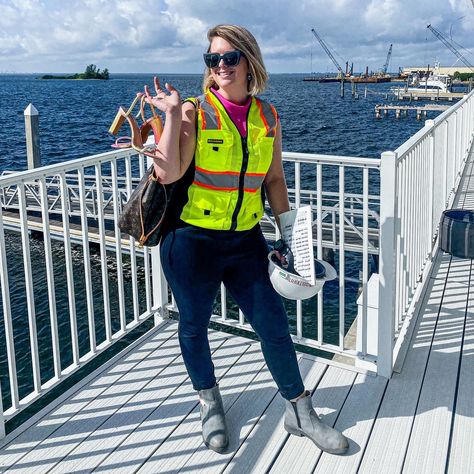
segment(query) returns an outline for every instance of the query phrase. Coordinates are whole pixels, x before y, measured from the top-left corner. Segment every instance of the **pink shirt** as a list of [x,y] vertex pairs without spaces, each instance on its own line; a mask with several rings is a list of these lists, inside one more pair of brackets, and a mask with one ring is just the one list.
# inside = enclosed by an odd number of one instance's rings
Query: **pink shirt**
[[246,137],[247,135],[247,116],[251,103],[251,97],[249,97],[245,104],[242,105],[236,104],[224,98],[218,91],[213,88],[211,88],[212,93],[214,93],[220,101],[226,110],[229,116],[236,126],[241,136]]

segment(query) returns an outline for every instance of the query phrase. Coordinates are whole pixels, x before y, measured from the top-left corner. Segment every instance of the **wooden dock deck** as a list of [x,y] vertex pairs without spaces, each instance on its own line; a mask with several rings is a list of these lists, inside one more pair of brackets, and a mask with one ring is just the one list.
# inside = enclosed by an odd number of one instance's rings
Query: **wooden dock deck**
[[422,116],[426,117],[428,111],[441,112],[446,110],[450,107],[446,105],[434,104],[428,104],[416,106],[396,105],[391,105],[377,104],[375,107],[375,118],[382,118],[382,114],[387,117],[389,111],[395,111],[395,117],[400,118],[402,114],[407,117],[409,111],[416,111],[416,116],[417,120],[421,120]]
[[468,92],[426,92],[422,90],[416,91],[406,91],[403,87],[398,90],[392,90],[393,94],[400,100],[415,100],[413,101],[422,100],[439,100],[448,101],[459,100],[463,98]]
[[23,427],[9,435],[0,449],[0,472],[141,472],[160,473],[193,472],[259,473],[263,472],[288,473],[333,472],[388,473],[410,472],[425,473],[468,473],[474,470],[474,398],[474,297],[469,291],[471,284],[471,262],[440,254],[437,259],[403,369],[390,380],[359,372],[336,363],[299,354],[299,363],[307,388],[312,391],[314,404],[324,421],[343,431],[350,440],[350,452],[342,457],[320,452],[309,440],[289,435],[283,429],[284,404],[265,365],[258,343],[212,330],[210,337],[214,360],[222,391],[231,440],[229,453],[219,455],[205,448],[201,441],[198,403],[180,356],[176,322],[170,321],[145,336],[64,396],[56,406],[44,409],[27,428]]
[[[0,446],[0,472],[19,473],[109,472],[172,473],[180,472],[259,473],[401,473],[474,473],[474,297],[470,289],[474,284],[472,260],[458,259],[439,252],[436,256],[402,370],[388,380],[328,361],[299,353],[299,365],[307,387],[312,391],[314,404],[324,421],[343,431],[350,440],[350,451],[342,457],[321,453],[309,440],[289,435],[283,429],[284,404],[266,367],[258,343],[217,331],[209,333],[213,356],[222,391],[231,438],[229,452],[222,456],[205,448],[201,441],[198,403],[180,356],[176,322],[170,321],[148,333],[7,437]],[[472,207],[474,203],[474,166],[472,154],[460,185],[453,207]]]

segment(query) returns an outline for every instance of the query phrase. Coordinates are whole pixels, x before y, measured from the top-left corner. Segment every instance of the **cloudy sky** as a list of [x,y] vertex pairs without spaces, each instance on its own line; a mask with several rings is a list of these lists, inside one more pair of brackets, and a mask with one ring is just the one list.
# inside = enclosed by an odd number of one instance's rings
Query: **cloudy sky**
[[0,72],[82,72],[86,64],[93,63],[112,72],[163,72],[202,73],[202,53],[206,46],[206,30],[217,23],[233,23],[243,25],[252,31],[261,46],[267,68],[271,73],[294,72],[310,72],[312,59],[313,71],[336,71],[311,32],[314,27],[336,53],[339,62],[353,61],[355,71],[363,71],[366,65],[372,70],[380,69],[385,61],[389,45],[394,43],[390,71],[397,71],[399,66],[415,66],[440,61],[442,65],[453,66],[457,58],[425,27],[430,23],[468,51],[469,62],[474,63],[474,0],[194,0],[0,0]]

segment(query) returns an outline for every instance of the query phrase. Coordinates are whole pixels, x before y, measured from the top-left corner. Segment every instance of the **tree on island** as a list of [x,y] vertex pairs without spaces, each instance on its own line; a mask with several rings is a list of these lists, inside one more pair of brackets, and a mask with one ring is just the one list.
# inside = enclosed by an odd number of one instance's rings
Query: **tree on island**
[[91,64],[86,67],[86,68],[84,73],[75,74],[71,76],[61,76],[45,75],[40,78],[42,79],[94,79],[109,80],[109,72],[107,68],[102,71],[95,66],[97,65]]
[[84,79],[105,79],[105,80],[109,79],[109,73],[107,68],[105,68],[102,72],[98,69],[96,65],[92,64],[91,64],[86,67],[86,68],[84,73],[77,75]]

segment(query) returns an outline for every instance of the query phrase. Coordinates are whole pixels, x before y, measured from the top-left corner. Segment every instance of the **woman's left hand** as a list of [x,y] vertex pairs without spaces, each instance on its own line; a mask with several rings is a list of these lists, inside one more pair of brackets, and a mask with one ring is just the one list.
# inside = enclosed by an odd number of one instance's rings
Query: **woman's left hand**
[[145,92],[145,99],[147,103],[151,104],[161,111],[168,115],[178,114],[181,115],[181,99],[178,91],[174,87],[167,83],[165,83],[165,87],[169,94],[166,93],[160,86],[159,79],[154,76],[154,84],[156,95],[151,97],[150,90],[146,84],[144,88]]

